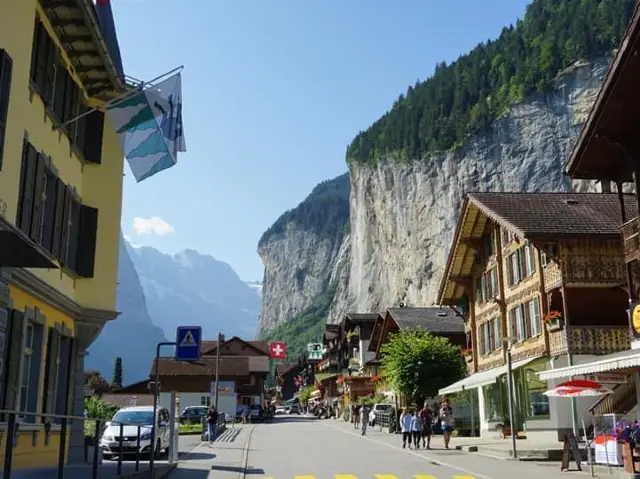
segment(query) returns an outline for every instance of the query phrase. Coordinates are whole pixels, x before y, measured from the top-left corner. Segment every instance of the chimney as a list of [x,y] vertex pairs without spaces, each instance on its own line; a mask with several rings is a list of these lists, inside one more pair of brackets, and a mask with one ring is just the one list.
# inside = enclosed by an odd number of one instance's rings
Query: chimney
[[600,180],[602,181],[598,181],[597,188],[600,193],[610,193],[612,192],[611,183],[610,181]]

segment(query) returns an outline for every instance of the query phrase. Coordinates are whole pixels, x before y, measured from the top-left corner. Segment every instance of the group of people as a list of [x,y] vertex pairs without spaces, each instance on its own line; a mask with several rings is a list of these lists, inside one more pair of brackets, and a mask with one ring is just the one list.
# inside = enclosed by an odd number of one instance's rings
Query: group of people
[[454,423],[453,410],[448,398],[444,398],[435,414],[426,402],[421,410],[414,412],[409,408],[404,408],[400,418],[400,424],[402,435],[402,447],[412,449],[412,443],[416,450],[420,448],[420,443],[422,440],[422,448],[431,449],[431,437],[433,433],[433,426],[439,423],[443,433],[445,449],[449,449],[450,438]]

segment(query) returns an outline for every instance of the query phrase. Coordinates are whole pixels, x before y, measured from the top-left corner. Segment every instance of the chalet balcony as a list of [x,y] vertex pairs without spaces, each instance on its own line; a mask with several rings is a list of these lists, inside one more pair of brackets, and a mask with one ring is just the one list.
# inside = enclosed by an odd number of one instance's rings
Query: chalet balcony
[[620,228],[623,241],[623,247],[625,262],[628,263],[640,259],[640,218],[636,217],[623,224]]
[[550,355],[560,355],[569,353],[574,354],[605,355],[630,349],[630,335],[628,326],[569,326],[557,331],[553,331],[549,332],[549,341]]

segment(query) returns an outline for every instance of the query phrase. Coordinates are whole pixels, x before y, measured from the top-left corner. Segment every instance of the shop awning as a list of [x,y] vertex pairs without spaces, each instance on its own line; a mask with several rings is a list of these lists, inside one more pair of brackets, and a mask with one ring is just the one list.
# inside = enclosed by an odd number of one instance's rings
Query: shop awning
[[18,230],[8,225],[8,229],[3,229],[3,225],[0,223],[0,267],[48,268],[53,268],[57,269],[57,266],[51,261],[43,250]]
[[[438,391],[440,396],[450,394],[491,384],[495,382],[497,378],[507,373],[507,366],[506,365],[477,373],[467,377]],[[529,358],[527,359],[512,363],[512,370],[517,369],[539,358]]]
[[591,362],[549,370],[538,373],[540,379],[544,380],[593,374],[628,368],[640,367],[640,350],[628,350],[612,354],[603,356]]

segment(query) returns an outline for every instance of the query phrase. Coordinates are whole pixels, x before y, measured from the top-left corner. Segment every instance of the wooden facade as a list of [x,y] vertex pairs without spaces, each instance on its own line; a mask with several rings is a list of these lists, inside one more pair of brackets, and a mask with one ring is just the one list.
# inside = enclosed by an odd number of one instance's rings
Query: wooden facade
[[[529,194],[500,194],[500,206],[514,216],[507,221],[501,211],[491,210],[485,203],[491,203],[491,193],[483,193],[478,201],[472,194],[466,198],[440,291],[439,303],[463,311],[471,350],[468,360],[470,373],[496,368],[505,364],[505,345],[511,344],[513,362],[529,358],[567,354],[602,355],[624,350],[629,347],[626,313],[625,268],[622,244],[613,227],[605,226],[599,235],[596,230],[584,235],[580,230],[553,232],[557,225],[544,232],[544,224],[537,226],[540,231],[528,232],[526,225],[518,224],[518,216],[531,217]],[[544,318],[551,311],[559,312],[563,321],[554,328],[546,327]],[[611,195],[588,195],[590,208],[602,201],[611,204]],[[559,202],[559,196],[547,195],[551,202]]]

